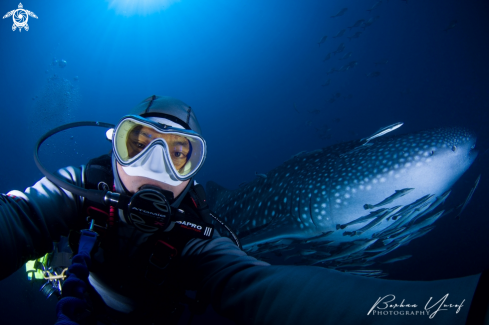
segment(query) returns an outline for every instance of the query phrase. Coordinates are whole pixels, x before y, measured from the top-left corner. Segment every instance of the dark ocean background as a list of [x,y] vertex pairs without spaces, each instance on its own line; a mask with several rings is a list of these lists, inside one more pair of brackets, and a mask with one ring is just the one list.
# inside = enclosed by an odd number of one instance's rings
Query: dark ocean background
[[[0,123],[3,136],[0,164],[0,193],[15,189],[24,190],[42,177],[31,156],[38,137],[48,130],[64,123],[85,120],[115,123],[135,105],[150,95],[167,95],[181,99],[195,109],[208,145],[208,158],[196,180],[203,184],[211,180],[231,190],[255,177],[255,172],[266,173],[295,154],[369,136],[381,127],[402,121],[404,125],[394,134],[409,133],[441,126],[466,126],[477,132],[479,157],[456,184],[446,204],[454,207],[465,200],[478,175],[482,174],[479,186],[459,221],[453,213],[437,221],[435,230],[388,255],[392,257],[410,254],[413,258],[381,267],[389,274],[388,279],[433,280],[473,275],[489,268],[489,176],[488,172],[489,154],[489,2],[484,0],[384,1],[375,9],[368,11],[377,1],[208,0],[154,1],[32,1],[23,2],[24,8],[35,13],[39,18],[28,17],[29,31],[12,31],[12,17],[0,21]],[[27,282],[23,268],[0,283],[0,324],[53,324],[55,320],[55,298],[48,301]],[[41,158],[51,170],[70,165],[80,165],[111,150],[102,128],[87,127],[58,134],[41,149]],[[1,1],[1,15],[18,8],[17,1]],[[358,20],[374,18],[372,26],[348,28]],[[352,61],[359,62],[347,71],[328,73],[332,67],[338,69]],[[346,48],[323,62],[328,53],[337,50],[341,42]],[[342,8],[349,8],[342,16],[334,17]],[[123,3],[133,3],[137,10],[124,7]],[[345,27],[344,36],[332,38]],[[359,37],[348,39],[357,32],[363,32]],[[325,34],[328,40],[317,45]],[[352,57],[340,60],[349,51]]]

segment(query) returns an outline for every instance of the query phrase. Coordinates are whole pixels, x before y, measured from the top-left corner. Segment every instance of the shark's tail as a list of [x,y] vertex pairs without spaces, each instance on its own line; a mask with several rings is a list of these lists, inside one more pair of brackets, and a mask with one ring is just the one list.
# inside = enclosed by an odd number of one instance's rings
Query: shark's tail
[[216,208],[224,198],[228,197],[229,194],[233,192],[233,190],[229,190],[223,187],[212,181],[208,181],[206,185],[206,190],[207,202],[212,210],[215,210]]

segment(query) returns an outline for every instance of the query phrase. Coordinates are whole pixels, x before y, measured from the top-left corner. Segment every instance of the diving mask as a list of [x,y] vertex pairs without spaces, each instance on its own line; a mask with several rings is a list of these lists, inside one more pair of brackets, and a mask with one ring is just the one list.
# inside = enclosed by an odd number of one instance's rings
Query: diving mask
[[191,130],[187,130],[178,124],[165,118],[155,117],[144,118],[136,115],[128,115],[123,118],[112,132],[108,132],[107,136],[112,141],[113,151],[118,162],[129,176],[142,176],[174,186],[178,185],[194,176],[202,166],[206,156],[206,144],[204,139],[197,133]]

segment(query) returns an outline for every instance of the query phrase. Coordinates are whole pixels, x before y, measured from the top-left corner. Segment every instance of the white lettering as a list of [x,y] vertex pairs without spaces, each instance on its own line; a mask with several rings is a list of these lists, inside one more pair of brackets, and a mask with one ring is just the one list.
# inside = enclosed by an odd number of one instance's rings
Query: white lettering
[[189,227],[196,228],[194,229],[202,230],[202,226],[194,224],[190,222],[186,221],[176,221],[176,223]]
[[432,297],[429,299],[425,306],[425,310],[429,313],[432,308],[439,304],[437,309],[433,312],[430,314],[429,318],[432,319],[435,315],[436,317],[437,312],[441,310],[448,310],[446,309],[442,309],[442,307],[444,303],[448,296],[448,292],[446,295],[442,297],[439,301],[435,303],[430,307],[428,307],[428,305],[432,299]]
[[[390,294],[383,297],[384,298],[379,297],[367,314],[368,315],[370,314],[372,310],[376,308],[379,309],[385,309],[389,307],[388,303],[393,301],[395,298],[396,297],[392,294]],[[382,302],[384,305],[384,307],[378,307],[378,305]],[[389,298],[387,297],[391,297],[392,299],[384,302],[383,300]]]
[[[448,293],[444,296],[438,301],[431,306],[429,308],[428,305],[432,299],[432,297],[430,297],[430,298],[426,304],[425,307],[426,312],[430,315],[429,318],[431,319],[435,317],[439,310],[449,310],[445,308],[453,308],[458,307],[456,313],[458,313],[463,305],[463,303],[465,299],[459,304],[461,305],[453,304],[455,305],[449,304],[444,304],[448,297],[449,295]],[[436,307],[437,304],[438,308],[430,314],[430,310],[434,307]]]

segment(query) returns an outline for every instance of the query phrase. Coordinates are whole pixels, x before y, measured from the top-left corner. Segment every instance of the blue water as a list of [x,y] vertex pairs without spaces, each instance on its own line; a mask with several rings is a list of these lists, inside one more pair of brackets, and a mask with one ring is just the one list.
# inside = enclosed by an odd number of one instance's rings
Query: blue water
[[[208,144],[208,158],[196,181],[205,184],[210,179],[230,189],[274,168],[299,151],[316,149],[370,135],[381,127],[400,121],[405,123],[397,133],[407,133],[434,127],[458,125],[472,128],[477,133],[480,156],[454,187],[448,203],[453,206],[463,202],[478,174],[482,174],[481,183],[459,221],[452,215],[439,221],[433,231],[396,251],[397,256],[412,254],[413,258],[383,267],[392,279],[431,280],[476,274],[489,267],[488,239],[489,147],[489,45],[487,41],[489,2],[483,0],[385,1],[376,9],[367,12],[377,1],[263,0],[182,0],[162,7],[161,3],[137,12],[116,5],[125,1],[46,1],[24,1],[24,8],[35,13],[39,18],[28,18],[29,31],[12,31],[12,16],[0,21],[0,105],[3,149],[0,161],[0,192],[26,188],[42,177],[32,161],[32,150],[38,137],[51,128],[67,122],[90,120],[115,123],[137,103],[152,94],[173,96],[189,104],[196,112]],[[21,316],[22,323],[51,324],[54,320],[54,302],[47,302],[24,281],[24,274],[20,271],[0,283],[0,318],[8,321]],[[51,169],[86,163],[90,158],[106,153],[110,148],[101,129],[85,128],[64,133],[53,139],[42,151],[42,158]],[[332,37],[358,20],[377,17],[370,27],[348,29],[342,37]],[[18,8],[16,1],[1,1],[1,15]],[[333,67],[337,68],[356,60],[357,65],[347,71],[326,74]],[[346,49],[323,62],[327,54],[336,50],[342,42]],[[343,16],[330,18],[343,8],[349,8]],[[359,38],[347,39],[358,31],[362,32]],[[329,37],[322,45],[317,44],[325,34]],[[338,60],[351,50],[351,58]],[[61,67],[58,60],[66,60],[66,67]],[[377,70],[379,77],[366,76]],[[455,19],[457,24],[445,31]]]

